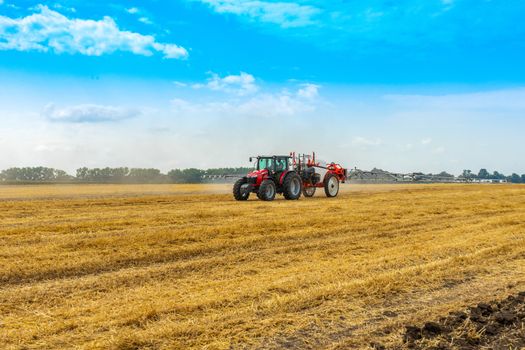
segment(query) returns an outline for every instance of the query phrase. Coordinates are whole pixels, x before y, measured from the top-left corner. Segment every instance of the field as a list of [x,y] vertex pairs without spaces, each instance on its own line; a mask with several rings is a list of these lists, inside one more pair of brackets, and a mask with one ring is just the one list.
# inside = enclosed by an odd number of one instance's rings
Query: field
[[365,349],[373,342],[399,346],[406,324],[418,324],[480,302],[501,298],[525,289],[525,185],[345,185],[340,196],[332,200],[319,195],[311,199],[234,202],[229,187],[221,185],[76,185],[46,186],[0,186],[0,344],[7,349],[79,348],[84,349],[245,349],[319,349]]

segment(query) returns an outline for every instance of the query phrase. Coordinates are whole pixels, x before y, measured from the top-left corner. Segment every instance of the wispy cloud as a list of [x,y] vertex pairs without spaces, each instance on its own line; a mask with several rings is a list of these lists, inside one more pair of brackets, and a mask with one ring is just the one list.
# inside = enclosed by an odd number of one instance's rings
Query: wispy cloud
[[141,115],[142,111],[138,109],[90,104],[71,106],[60,108],[53,104],[49,104],[44,109],[43,116],[50,120],[55,122],[74,123],[90,123],[113,122],[137,117]]
[[129,52],[139,55],[151,56],[156,52],[162,53],[165,58],[185,58],[189,55],[185,48],[174,44],[159,43],[153,36],[120,30],[115,21],[110,17],[105,17],[101,20],[71,19],[43,5],[37,6],[38,12],[23,18],[11,18],[0,15],[0,50],[34,51],[77,54],[92,56],[99,56],[113,53],[117,51]]
[[139,22],[146,24],[153,24],[153,21],[147,17],[143,16],[143,17],[138,18]]
[[302,85],[302,88],[298,90],[297,95],[302,98],[311,99],[315,98],[319,95],[319,91],[320,85],[319,85],[308,83]]
[[384,99],[395,104],[397,106],[404,108],[420,108],[444,110],[489,110],[493,109],[502,110],[514,110],[521,111],[525,110],[525,88],[517,88],[513,89],[477,92],[471,93],[463,93],[440,95],[410,95],[412,94],[402,95],[398,94],[394,95],[385,95]]
[[379,146],[383,144],[383,141],[379,138],[367,138],[360,136],[352,138],[352,144],[358,146],[364,147],[368,147],[373,146],[371,147]]
[[318,8],[310,5],[302,5],[292,2],[275,2],[252,0],[192,0],[199,1],[210,6],[215,12],[232,14],[244,17],[256,21],[277,24],[284,28],[289,27],[300,27],[312,25],[316,23],[314,17],[322,11]]
[[197,116],[201,117],[212,116],[227,116],[273,118],[294,116],[313,111],[316,109],[317,105],[310,99],[305,99],[299,95],[300,89],[295,92],[290,92],[286,90],[278,92],[270,92],[256,93],[249,97],[245,96],[216,101],[206,102],[198,102],[177,98],[172,100],[172,109],[176,112],[178,116]]
[[432,154],[441,154],[445,153],[446,150],[445,147],[441,146],[439,147],[434,148],[432,152],[434,153]]
[[130,7],[132,8],[127,8],[124,10],[128,13],[132,15],[140,16],[139,18],[138,16],[138,21],[142,23],[150,25],[154,23],[153,22],[150,18],[145,15],[144,16],[144,11],[136,7]]
[[239,75],[229,75],[222,77],[215,73],[211,73],[211,77],[209,78],[207,83],[203,84],[198,83],[191,86],[197,89],[204,88],[208,88],[215,91],[220,91],[233,94],[239,95],[241,96],[251,94],[257,91],[258,87],[255,83],[255,79],[253,75],[241,71]]

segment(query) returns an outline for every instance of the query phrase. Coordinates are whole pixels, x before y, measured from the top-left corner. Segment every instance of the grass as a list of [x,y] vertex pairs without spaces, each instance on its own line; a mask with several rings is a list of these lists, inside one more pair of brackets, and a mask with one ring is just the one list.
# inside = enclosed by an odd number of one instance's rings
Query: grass
[[0,186],[0,344],[9,349],[41,348],[136,349],[324,348],[331,349],[366,348],[373,340],[392,345],[399,341],[404,324],[422,322],[478,302],[504,296],[525,287],[525,185],[347,185],[335,200],[318,195],[312,199],[234,202],[227,186],[217,185],[72,185],[50,186]]

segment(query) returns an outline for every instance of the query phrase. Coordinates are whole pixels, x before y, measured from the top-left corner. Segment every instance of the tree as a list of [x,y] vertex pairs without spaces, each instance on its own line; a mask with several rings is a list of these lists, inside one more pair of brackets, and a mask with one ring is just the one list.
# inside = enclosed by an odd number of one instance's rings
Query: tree
[[152,168],[131,168],[127,177],[131,182],[142,183],[140,182],[151,183],[158,183],[167,182],[167,176],[162,174],[161,174],[160,170]]
[[515,183],[519,183],[523,182],[521,180],[521,176],[517,175],[519,174],[513,173],[510,177],[510,182]]
[[203,182],[202,177],[205,173],[205,171],[199,169],[193,168],[188,169],[182,169],[184,170],[176,169],[172,170],[168,172],[168,176],[172,182],[177,183],[199,183]]
[[505,175],[501,173],[497,172],[499,171],[494,171],[493,175],[492,176],[493,179],[506,179]]
[[437,175],[440,177],[443,177],[452,178],[455,176],[451,174],[450,174],[445,171],[443,171]]
[[487,169],[482,168],[478,173],[478,178],[481,179],[489,179],[490,177],[490,175],[488,171],[487,170]]
[[43,182],[66,181],[72,179],[65,171],[52,168],[44,167],[33,167],[15,168],[17,167],[4,170],[0,173],[0,178],[2,181],[21,182]]

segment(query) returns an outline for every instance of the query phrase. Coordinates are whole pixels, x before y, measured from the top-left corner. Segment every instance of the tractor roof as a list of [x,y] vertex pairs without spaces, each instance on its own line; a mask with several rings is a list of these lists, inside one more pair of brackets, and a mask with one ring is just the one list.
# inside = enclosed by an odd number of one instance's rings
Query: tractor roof
[[267,156],[261,155],[256,157],[259,158],[291,158],[291,156],[287,155],[271,155]]

